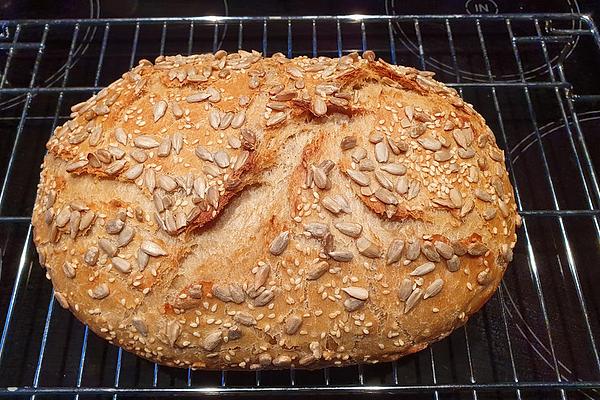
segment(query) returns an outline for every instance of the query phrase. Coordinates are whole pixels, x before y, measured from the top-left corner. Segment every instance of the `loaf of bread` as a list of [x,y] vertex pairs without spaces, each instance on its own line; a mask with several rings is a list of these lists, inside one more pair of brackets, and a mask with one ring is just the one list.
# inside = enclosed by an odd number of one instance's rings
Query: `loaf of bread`
[[313,368],[390,361],[425,348],[467,321],[495,291],[512,256],[519,219],[503,156],[483,118],[453,90],[432,79],[432,74],[378,60],[371,51],[336,58],[287,58],[280,53],[265,59],[256,51],[213,54],[160,57],[153,63],[145,60],[87,101],[72,107],[72,119],[56,129],[48,144],[32,220],[40,260],[54,286],[56,301],[108,342],[163,365],[209,369]]

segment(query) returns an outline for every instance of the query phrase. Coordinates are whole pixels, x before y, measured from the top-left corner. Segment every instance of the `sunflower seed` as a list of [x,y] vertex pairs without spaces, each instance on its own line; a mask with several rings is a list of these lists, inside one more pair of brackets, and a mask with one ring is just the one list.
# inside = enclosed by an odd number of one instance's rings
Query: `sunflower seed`
[[393,190],[394,186],[390,179],[384,174],[380,171],[375,171],[375,176],[377,180],[381,185],[384,188],[388,190]]
[[342,140],[340,144],[341,149],[344,150],[348,150],[354,148],[357,144],[357,140],[355,136],[347,136],[342,139]]
[[117,253],[118,249],[110,240],[103,238],[102,238],[98,240],[98,247],[103,251],[110,257],[114,257]]
[[308,232],[314,237],[319,238],[323,238],[329,231],[329,227],[325,224],[314,222],[316,223],[312,223],[306,224],[304,226],[304,230]]
[[381,133],[376,131],[370,134],[368,139],[369,141],[370,142],[374,144],[380,143],[383,139],[384,137]]
[[325,101],[319,96],[316,96],[314,100],[312,106],[312,110],[314,114],[315,115],[319,117],[325,115],[327,112],[327,105]]
[[269,250],[271,254],[276,255],[281,255],[283,252],[287,247],[289,243],[289,231],[285,231],[281,233],[271,242]]
[[144,169],[144,165],[142,164],[137,164],[127,169],[123,175],[126,179],[133,180],[137,179],[142,173]]
[[222,340],[222,333],[219,329],[208,334],[204,339],[202,343],[202,347],[206,350],[208,351],[212,351],[214,350],[221,344]]
[[142,163],[146,161],[148,156],[147,155],[145,151],[138,149],[134,149],[130,154],[131,158],[140,163]]
[[406,174],[407,170],[405,166],[400,164],[390,163],[392,164],[386,164],[381,166],[380,169],[394,175],[400,176]]
[[409,312],[420,300],[422,295],[422,289],[418,288],[417,288],[412,291],[412,292],[408,298],[405,303],[404,312],[405,314]]
[[66,170],[68,172],[73,172],[88,165],[89,161],[87,159],[85,160],[81,160],[69,163],[68,165],[67,163]]
[[463,205],[461,208],[460,213],[460,217],[462,218],[466,216],[472,210],[474,206],[474,203],[472,199],[469,198],[465,200]]
[[235,115],[231,112],[226,112],[225,114],[221,116],[221,119],[218,128],[221,130],[227,129],[230,125]]
[[370,182],[370,177],[362,172],[349,169],[346,172],[351,179],[360,186],[369,186]]
[[261,307],[266,305],[272,301],[274,297],[274,293],[270,290],[265,290],[257,296],[254,300],[253,302],[254,306]]
[[111,163],[113,158],[112,154],[107,150],[105,149],[99,149],[96,153],[97,158],[102,162],[102,163],[107,164]]
[[489,193],[484,190],[480,188],[476,188],[473,193],[477,198],[485,202],[492,202],[492,197]]
[[122,258],[118,257],[112,257],[111,260],[112,265],[119,271],[123,273],[129,273],[131,270],[131,266],[129,262]]
[[363,307],[365,303],[365,301],[354,298],[347,298],[344,302],[344,307],[348,312],[352,312],[357,310]]
[[280,111],[284,111],[287,107],[287,103],[276,101],[269,101],[266,105],[266,107],[270,108],[271,110]]
[[235,163],[233,167],[234,171],[236,171],[242,168],[245,164],[249,157],[250,153],[247,151],[242,151],[238,156]]
[[489,269],[486,269],[478,273],[477,277],[477,281],[479,285],[484,285],[488,284],[491,279],[491,275],[489,273]]
[[361,171],[374,171],[375,169],[375,163],[371,160],[367,158],[361,160],[358,166],[358,170]]
[[142,251],[150,256],[156,257],[160,256],[164,256],[168,254],[167,253],[161,246],[156,243],[152,241],[144,240],[142,242],[140,247]]
[[445,149],[441,149],[443,150],[436,151],[434,155],[434,159],[439,162],[444,162],[450,160],[452,157],[452,155],[449,150]]
[[244,312],[239,311],[234,315],[233,319],[240,324],[246,326],[252,326],[257,324],[256,320],[253,316],[249,314]]
[[331,187],[331,183],[328,178],[325,172],[323,169],[316,167],[312,166],[312,174],[315,185],[320,189],[328,189]]
[[75,266],[71,263],[67,261],[65,262],[64,262],[62,267],[64,275],[68,278],[72,279],[75,278],[76,274],[76,270]]
[[276,125],[282,122],[287,118],[287,114],[284,112],[275,112],[277,113],[272,113],[270,117],[268,118],[266,122],[266,126],[269,127]]
[[352,213],[352,211],[349,204],[347,199],[342,195],[341,194],[337,194],[332,198],[334,198],[336,202],[340,205],[341,209],[341,211],[350,214]]
[[281,355],[273,359],[273,365],[277,367],[289,367],[291,364],[291,357],[286,355]]
[[183,109],[181,107],[178,102],[173,101],[171,104],[171,110],[175,118],[178,119],[182,117],[184,113]]
[[99,300],[104,298],[108,296],[110,292],[109,287],[104,283],[103,283],[96,286],[92,289],[88,289],[88,294],[91,298]]
[[205,198],[206,188],[206,182],[204,178],[200,176],[194,180],[193,184],[193,188],[196,195],[203,199]]
[[474,256],[481,256],[483,255],[489,250],[487,246],[480,242],[476,242],[468,245],[467,250],[468,254]]
[[483,218],[487,221],[494,219],[497,213],[495,208],[493,207],[487,207],[482,214]]
[[432,262],[426,262],[415,268],[410,274],[412,276],[422,276],[427,274],[431,272],[435,269],[435,264]]
[[332,160],[326,159],[322,161],[316,166],[319,168],[326,174],[329,174],[334,167],[335,167],[335,163]]
[[181,333],[181,328],[180,324],[176,321],[169,321],[166,326],[166,335],[170,345],[173,346],[179,337]]
[[424,292],[423,299],[425,299],[436,296],[442,289],[444,283],[443,279],[439,278],[438,278],[432,282],[425,290]]
[[458,154],[460,158],[465,159],[469,159],[474,157],[475,153],[475,152],[472,148],[462,149],[464,148],[459,148],[458,150]]
[[269,276],[270,272],[270,265],[265,263],[259,266],[255,275],[254,283],[254,287],[258,289],[259,288],[265,284]]
[[343,291],[350,296],[357,299],[362,300],[367,300],[369,296],[368,290],[364,288],[360,287],[352,286],[350,287],[342,288]]
[[171,192],[175,190],[178,186],[175,180],[169,176],[167,175],[161,175],[163,174],[159,175],[157,180],[158,186],[167,192]]
[[123,247],[130,243],[133,238],[135,233],[134,229],[126,225],[120,233],[117,240],[117,246],[119,247]]
[[223,168],[227,168],[230,164],[230,160],[229,156],[226,152],[221,150],[222,151],[218,151],[212,156],[214,157],[214,161],[219,167]]
[[442,256],[443,258],[447,260],[451,259],[454,255],[454,251],[452,247],[446,243],[441,241],[436,241],[434,244],[436,250],[437,250],[438,254]]
[[312,364],[317,359],[311,354],[309,354],[302,357],[298,360],[298,364],[301,366],[304,366]]
[[148,333],[148,329],[146,323],[139,317],[133,317],[132,320],[132,325],[136,330],[139,333],[143,336],[146,337]]
[[357,163],[359,162],[367,156],[367,152],[364,148],[360,147],[353,152],[352,156],[353,161]]
[[353,258],[353,253],[350,251],[340,250],[336,250],[338,251],[332,251],[327,254],[334,260],[340,262],[350,262]]
[[216,210],[218,209],[219,201],[219,196],[220,198],[219,192],[216,186],[210,186],[207,191],[206,193],[206,197],[209,204],[211,206]]
[[296,67],[292,66],[288,68],[287,71],[290,75],[296,78],[303,78],[304,76],[304,75],[301,70]]
[[384,163],[388,162],[389,158],[389,149],[387,144],[385,141],[381,141],[375,144],[375,156],[376,160],[380,163]]
[[398,292],[398,296],[400,300],[406,302],[410,297],[413,292],[412,290],[413,284],[412,280],[405,278],[399,287]]
[[441,261],[440,255],[438,253],[436,249],[432,243],[428,241],[425,241],[421,247],[421,251],[426,258],[430,261],[437,262]]
[[401,195],[405,195],[408,191],[409,179],[405,176],[401,176],[398,180],[396,184],[396,192],[397,192]]
[[163,100],[161,100],[155,104],[153,108],[153,115],[154,121],[155,123],[161,119],[165,114],[167,107],[167,102]]
[[123,228],[125,224],[122,220],[118,219],[111,219],[107,221],[106,226],[106,232],[112,235],[118,234]]
[[286,318],[284,328],[284,332],[289,335],[294,335],[300,328],[303,322],[301,317],[295,315],[291,315]]
[[459,270],[460,266],[460,260],[458,256],[457,255],[453,255],[450,259],[447,260],[447,269],[451,272],[455,272]]
[[420,182],[415,180],[412,180],[408,183],[408,187],[407,200],[410,200],[418,196],[420,189],[421,185]]
[[188,103],[192,103],[201,102],[206,100],[212,95],[206,91],[202,91],[188,96],[187,95],[186,100]]
[[513,259],[513,250],[510,246],[506,244],[502,244],[501,247],[501,253],[502,257],[507,261],[505,262],[511,262]]
[[323,198],[322,197],[321,202],[322,206],[326,209],[334,214],[338,214],[341,210],[341,205],[335,200],[331,197],[327,196]]
[[439,140],[431,138],[419,138],[417,141],[424,149],[432,151],[437,151],[441,149],[441,143]]
[[137,256],[136,258],[138,266],[140,269],[140,271],[143,271],[147,265],[149,261],[149,255],[140,249],[138,249]]
[[208,117],[210,126],[214,129],[218,129],[221,122],[221,116],[218,109],[214,108],[212,108],[209,113]]
[[92,129],[91,133],[89,137],[88,141],[89,145],[94,147],[98,145],[102,137],[102,132],[100,127],[95,127],[97,128]]
[[143,149],[152,149],[158,147],[160,144],[157,140],[150,136],[144,135],[134,138],[134,146]]
[[407,244],[406,252],[405,256],[407,260],[412,261],[417,259],[421,251],[421,246],[419,241],[418,240],[414,240],[410,241],[410,239]]
[[172,234],[176,233],[177,229],[176,223],[173,214],[170,210],[166,210],[164,215],[164,219],[166,230],[168,233]]
[[390,244],[386,256],[386,263],[389,265],[398,262],[401,258],[404,247],[404,241],[399,239],[394,239]]
[[499,199],[498,200],[498,207],[503,217],[506,218],[509,216],[509,211],[507,203]]
[[71,211],[69,207],[67,206],[60,211],[56,217],[56,226],[60,228],[64,227],[69,221],[70,219]]
[[454,129],[452,133],[454,139],[459,146],[463,148],[467,148],[470,144],[469,142],[468,144],[468,139],[463,130],[459,129]]
[[225,285],[220,285],[216,284],[212,286],[212,293],[214,297],[224,302],[229,302],[232,300],[229,288]]
[[489,154],[490,158],[495,161],[498,162],[502,162],[504,159],[503,153],[501,150],[495,149],[490,149]]
[[155,188],[156,188],[156,174],[152,168],[147,168],[145,173],[144,174],[144,183],[150,192],[151,193],[153,193]]
[[98,247],[92,246],[88,248],[88,249],[84,255],[84,261],[87,265],[92,266],[93,266],[97,263],[99,255],[99,251]]
[[410,130],[410,137],[413,139],[419,138],[421,136],[426,132],[426,128],[423,124],[419,124],[415,126]]
[[360,237],[356,242],[357,250],[358,248],[359,253],[366,257],[371,258],[377,258],[381,256],[381,248],[374,243],[363,237]]
[[273,100],[278,101],[288,101],[294,99],[297,95],[295,91],[289,90],[284,90],[277,94],[272,97]]
[[334,225],[340,232],[344,234],[353,238],[358,238],[360,235],[362,231],[362,225],[358,224],[359,223],[345,222],[339,222]]
[[449,193],[449,197],[453,207],[456,208],[461,208],[463,204],[463,201],[461,193],[456,188],[452,188]]
[[94,219],[95,215],[95,213],[91,211],[87,211],[89,212],[84,213],[80,221],[79,226],[79,230],[83,231],[89,227]]
[[309,280],[316,280],[318,279],[326,273],[329,269],[329,265],[326,261],[322,261],[317,264],[309,268],[306,273],[306,279]]
[[374,192],[374,196],[383,203],[386,204],[390,205],[394,205],[398,204],[398,201],[392,192],[384,188],[379,188]]
[[166,135],[161,142],[157,151],[157,155],[160,157],[167,157],[170,153],[172,145],[171,137],[167,136]]
[[127,145],[127,135],[123,128],[121,127],[117,127],[115,130],[115,137],[118,143],[125,145]]
[[119,160],[122,159],[125,155],[126,154],[124,150],[118,147],[114,146],[110,146],[108,147],[108,151],[115,159]]

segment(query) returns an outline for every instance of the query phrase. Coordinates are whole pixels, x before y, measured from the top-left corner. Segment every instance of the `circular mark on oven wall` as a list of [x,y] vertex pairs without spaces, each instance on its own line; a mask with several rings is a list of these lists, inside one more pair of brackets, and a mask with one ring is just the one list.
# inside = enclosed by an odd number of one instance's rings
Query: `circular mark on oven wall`
[[[568,122],[571,128],[567,129],[563,120],[546,124],[539,128],[539,132],[540,136],[543,140],[553,135],[565,135],[574,134],[575,128],[572,119],[568,117]],[[518,162],[520,158],[525,157],[528,150],[533,146],[537,145],[537,136],[535,131],[530,133],[513,146],[510,151],[512,163]],[[596,131],[599,129],[598,122],[600,122],[600,111],[590,111],[577,114],[583,131],[585,131],[587,126],[592,124],[594,125],[589,127],[589,131]],[[588,145],[588,148],[595,148],[595,146]]]
[[[67,65],[66,56],[64,62],[58,64],[55,70],[42,80],[36,87],[50,87],[62,81],[67,70],[75,65],[86,52],[97,31],[97,27],[89,25],[84,28],[80,28],[77,41],[74,47],[70,66]],[[14,107],[24,102],[27,96],[26,94],[19,94],[7,98],[0,102],[0,110],[6,110]],[[95,19],[99,18],[100,12],[100,0],[88,0],[88,9],[84,11],[86,16],[90,19]],[[67,48],[69,48],[71,43],[70,34],[68,40]],[[5,87],[10,87],[10,81],[5,81]],[[69,15],[70,18],[76,15]],[[44,72],[50,72],[46,70]]]
[[468,0],[465,4],[465,10],[470,14],[498,14],[498,6],[496,2],[492,0]]
[[[420,28],[425,48],[424,64],[427,69],[461,79],[465,81],[484,82],[489,80],[481,52],[479,40],[473,24],[466,24],[459,19],[450,21],[457,57],[456,69],[451,58],[445,21],[420,20]],[[452,0],[434,3],[430,1],[407,2],[399,0],[386,0],[385,7],[387,15],[418,15],[431,14],[434,9],[436,15],[465,13],[471,10],[479,10],[478,14],[511,13],[542,12],[551,9],[556,12],[576,14],[580,13],[580,8],[577,0],[531,1],[485,0]],[[486,41],[487,48],[495,80],[516,81],[521,79],[510,45],[507,30],[496,32],[504,36],[502,41]],[[401,22],[395,21],[393,27],[397,42],[396,47],[405,49],[413,56],[419,58],[419,39],[415,32],[412,21]],[[538,50],[522,60],[524,77],[528,79],[547,73],[548,66],[538,45]],[[556,64],[562,52],[568,58],[580,39],[576,36],[574,39],[561,45],[547,45],[549,60],[552,67]],[[512,24],[515,36],[524,35],[528,36],[535,35],[532,22],[528,32],[521,32],[519,24]],[[573,29],[581,28],[581,21],[572,20],[566,28]],[[483,23],[484,37],[495,32],[487,32],[488,27]],[[498,66],[503,67],[506,72],[499,73],[495,71]],[[445,56],[442,57],[430,54],[434,51]],[[494,46],[499,46],[500,51],[494,51]],[[428,44],[432,46],[431,52],[427,50]]]

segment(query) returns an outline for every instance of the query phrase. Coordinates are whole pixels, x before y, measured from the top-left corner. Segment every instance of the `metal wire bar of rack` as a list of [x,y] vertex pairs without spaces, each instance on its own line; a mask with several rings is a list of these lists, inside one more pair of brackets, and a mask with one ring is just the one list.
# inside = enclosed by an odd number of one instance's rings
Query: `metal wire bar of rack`
[[[580,116],[580,108],[598,95],[578,92],[579,86],[571,78],[569,60],[581,54],[592,55],[590,69],[600,60],[600,35],[590,16],[573,14],[516,14],[512,15],[297,16],[293,17],[217,17],[0,21],[9,34],[0,45],[0,63],[4,64],[0,81],[0,171],[0,310],[2,329],[0,339],[0,397],[110,397],[180,395],[367,395],[409,394],[436,398],[600,398],[600,359],[597,339],[600,332],[600,298],[593,285],[600,256],[600,185],[597,169],[600,145]],[[35,257],[29,216],[37,181],[36,167],[45,153],[43,145],[56,126],[68,119],[68,106],[101,90],[139,59],[166,54],[238,49],[254,47],[266,54],[336,56],[372,48],[386,60],[425,69],[430,52],[446,58],[453,72],[439,71],[438,79],[455,88],[486,117],[505,153],[523,226],[513,262],[502,287],[482,312],[450,338],[422,352],[393,363],[308,372],[296,370],[243,373],[180,371],[148,363],[102,342],[56,305]],[[480,69],[485,82],[467,82],[460,77],[465,65]],[[57,65],[65,65],[60,82],[55,87],[41,84]],[[409,32],[417,51],[412,53],[397,41],[397,31]],[[525,70],[532,57],[547,67],[533,78]],[[543,127],[557,117],[565,134],[546,133]],[[550,53],[564,48],[579,39],[570,57],[550,57]],[[78,52],[82,29],[96,28],[91,38],[85,33],[86,52]],[[580,21],[580,29],[561,28],[562,22]],[[519,80],[501,79],[506,68]]]

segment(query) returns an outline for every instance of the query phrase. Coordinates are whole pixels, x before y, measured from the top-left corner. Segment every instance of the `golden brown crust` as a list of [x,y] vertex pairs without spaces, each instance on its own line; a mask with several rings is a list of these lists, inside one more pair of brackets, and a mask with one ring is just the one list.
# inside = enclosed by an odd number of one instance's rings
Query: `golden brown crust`
[[146,60],[90,100],[72,107],[72,120],[57,129],[48,146],[33,216],[36,246],[54,286],[57,301],[103,338],[143,357],[171,366],[217,369],[304,368],[393,360],[422,349],[464,323],[494,293],[512,256],[519,220],[503,156],[483,118],[457,96],[456,92],[431,79],[430,74],[354,54],[337,59],[275,56],[263,59],[258,52],[161,57],[153,64]]

